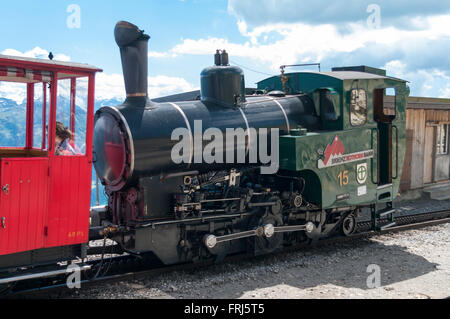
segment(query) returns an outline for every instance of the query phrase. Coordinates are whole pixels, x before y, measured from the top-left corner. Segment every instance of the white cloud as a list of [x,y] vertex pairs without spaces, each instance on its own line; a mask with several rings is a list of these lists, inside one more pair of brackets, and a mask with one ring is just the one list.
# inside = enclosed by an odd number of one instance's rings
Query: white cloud
[[[183,78],[177,77],[170,77],[162,75],[151,77],[148,78],[149,90],[149,96],[152,98],[194,90],[197,88]],[[116,74],[98,73],[96,76],[96,100],[103,100],[116,99],[123,100],[126,96],[125,92],[124,81],[122,74]],[[23,103],[26,98],[26,85],[22,84],[6,82],[0,82],[0,98],[7,98],[13,100],[19,104]],[[0,54],[25,57],[48,59],[49,52],[43,49],[37,47],[24,53],[14,49],[6,49]],[[87,85],[87,79],[78,79],[77,84],[77,106],[86,107]],[[58,90],[58,95],[66,97],[70,96],[70,84],[69,80],[59,81]],[[55,54],[55,60],[64,61],[70,61],[70,57],[63,54]],[[35,99],[41,98],[42,94],[42,89],[35,89]],[[163,57],[158,54],[159,57]]]
[[[183,78],[177,77],[171,77],[160,75],[148,78],[148,90],[150,98],[154,98],[198,89]],[[103,100],[114,99],[123,100],[126,96],[123,76],[120,74],[112,74],[98,73],[96,81],[96,100]]]
[[178,77],[171,77],[160,75],[153,77],[149,77],[148,81],[149,85],[149,94],[150,98],[154,98],[163,96],[168,95],[180,93],[194,90],[199,89],[182,78]]
[[26,92],[26,85],[21,83],[0,82],[0,98],[6,98],[14,101],[18,104],[22,104],[22,103],[26,98],[27,93]]
[[393,72],[398,73],[403,73],[405,70],[407,66],[404,62],[398,60],[394,60],[387,63],[386,62],[385,68],[390,70]]
[[98,73],[96,76],[96,100],[121,99],[125,96],[125,92],[123,76],[120,74],[114,74]]
[[422,69],[416,70],[410,70],[405,62],[394,60],[387,63],[383,68],[389,70],[391,76],[397,77],[408,80],[414,96],[420,96],[435,97],[446,98],[450,97],[450,77],[443,71],[436,69],[426,70]]
[[[6,55],[17,56],[22,57],[37,58],[44,59],[48,59],[49,51],[46,50],[39,47],[35,47],[35,48],[29,51],[24,52],[24,53],[14,49],[7,49],[1,52],[1,54]],[[59,61],[67,62],[70,61],[70,56],[63,54],[57,53],[59,54],[54,54],[54,60]]]
[[[148,78],[149,89],[149,94],[150,98],[154,98],[174,94],[195,90],[199,89],[181,77],[171,77],[160,75]],[[96,100],[108,100],[113,99],[124,100],[126,96],[123,77],[121,74],[114,74],[98,73],[96,77]],[[26,85],[20,83],[0,82],[0,98],[6,98],[14,101],[18,104],[22,104],[26,99]],[[83,108],[86,108],[87,84],[87,80],[80,78],[77,82],[77,105]],[[70,93],[70,83],[67,81],[60,81],[58,88],[58,95],[63,96],[68,98]],[[35,99],[40,99],[42,96],[41,86],[39,85],[35,91]]]
[[447,87],[441,90],[441,97],[444,98],[450,98],[450,85],[447,85]]
[[425,1],[419,0],[379,0],[375,1],[371,0],[348,0],[344,1],[312,0],[228,0],[228,12],[240,20],[245,20],[248,25],[255,26],[265,25],[269,23],[286,22],[301,22],[315,25],[327,23],[341,24],[358,21],[366,21],[372,11],[367,9],[372,5],[376,4],[379,8],[383,24],[388,24],[392,25],[401,23],[409,29],[411,19],[418,16],[424,16],[436,14],[441,14],[450,12],[450,4],[448,1],[436,0],[429,0]]
[[230,54],[230,61],[235,57],[241,58],[240,63],[246,64],[245,60],[261,65],[263,72],[278,71],[279,66],[285,64],[316,62],[332,65],[354,65],[364,64],[376,67],[385,67],[390,75],[410,80],[413,95],[438,96],[449,96],[448,86],[450,71],[450,59],[448,55],[450,48],[450,14],[430,16],[417,16],[410,19],[409,24],[414,27],[405,29],[398,26],[385,25],[378,29],[370,28],[364,21],[347,23],[339,26],[331,24],[279,23],[267,23],[250,28],[248,23],[241,15],[237,21],[237,27],[244,41],[231,41],[225,38],[212,37],[196,39],[184,39],[167,52],[154,52],[153,58],[186,55],[210,55],[217,49],[226,49]]
[[[26,85],[21,83],[0,82],[0,98],[7,98],[12,100],[21,105],[26,99]],[[33,58],[44,59],[48,60],[49,51],[46,50],[39,47],[36,47],[31,50],[25,52],[21,52],[12,48],[3,50],[0,54],[13,56]],[[64,54],[58,53],[54,55],[54,60],[59,61],[63,61],[65,62],[70,61],[70,57]],[[35,93],[35,99],[41,98],[42,94],[42,90],[36,88]],[[69,88],[65,88],[65,85],[60,85],[61,89],[64,90],[69,91]]]
[[246,34],[247,32],[247,25],[245,21],[243,20],[238,20],[237,24],[238,26],[239,32],[242,34]]
[[[421,19],[417,18],[415,23],[420,24],[427,28],[416,30],[403,30],[393,27],[389,27],[378,29],[371,29],[363,23],[349,23],[347,27],[348,31],[342,34],[335,25],[328,24],[316,25],[309,25],[301,23],[281,23],[264,25],[249,30],[244,20],[237,21],[238,27],[243,37],[248,39],[243,43],[230,42],[228,39],[212,37],[204,39],[185,39],[180,43],[167,52],[153,52],[152,57],[161,57],[176,56],[185,54],[200,55],[212,54],[217,49],[227,49],[231,56],[249,58],[265,64],[269,63],[272,69],[276,70],[281,64],[289,64],[301,61],[322,61],[331,55],[353,52],[371,45],[378,45],[381,51],[389,48],[407,51],[411,45],[444,37],[450,37],[450,29],[449,25],[450,15],[434,16]],[[275,33],[279,39],[268,43],[269,36]]]
[[148,53],[148,57],[151,58],[165,58],[176,57],[176,54],[172,54],[161,52],[151,51]]

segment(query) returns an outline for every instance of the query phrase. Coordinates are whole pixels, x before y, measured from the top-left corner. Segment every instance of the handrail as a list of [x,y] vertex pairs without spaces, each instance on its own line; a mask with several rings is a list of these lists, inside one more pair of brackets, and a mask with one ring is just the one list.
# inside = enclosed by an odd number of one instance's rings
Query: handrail
[[[376,132],[377,148],[375,157],[373,158],[371,160],[371,175],[372,183],[375,184],[379,184],[379,180],[378,176],[379,172],[379,160],[378,156],[379,152],[379,132],[378,128],[372,128],[371,131],[371,146],[373,150],[374,148],[374,142],[373,133]],[[374,166],[374,158],[377,160],[376,161],[376,175],[377,177],[375,181]]]
[[282,73],[284,73],[284,69],[288,67],[295,67],[312,66],[318,66],[319,72],[321,72],[321,64],[319,63],[306,63],[302,64],[286,65],[279,66],[282,71]]
[[396,179],[397,179],[399,174],[399,156],[398,143],[399,139],[398,134],[398,129],[396,125],[392,125],[393,130],[395,127],[396,143],[396,151],[395,149],[396,155],[396,163],[395,178],[394,176],[391,178]]

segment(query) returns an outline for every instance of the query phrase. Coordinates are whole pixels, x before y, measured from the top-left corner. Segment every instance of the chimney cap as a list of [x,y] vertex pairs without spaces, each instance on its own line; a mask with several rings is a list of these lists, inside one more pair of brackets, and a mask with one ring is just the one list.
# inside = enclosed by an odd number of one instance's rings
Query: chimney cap
[[146,40],[150,39],[150,36],[145,34],[144,30],[140,30],[137,26],[129,22],[125,21],[120,21],[116,24],[114,33],[116,42],[119,47],[124,47],[130,45],[136,41],[141,40]]

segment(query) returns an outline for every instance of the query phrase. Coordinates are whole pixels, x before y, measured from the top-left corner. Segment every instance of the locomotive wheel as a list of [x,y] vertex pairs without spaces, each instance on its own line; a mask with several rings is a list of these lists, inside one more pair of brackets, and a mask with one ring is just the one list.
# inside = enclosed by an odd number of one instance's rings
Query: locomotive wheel
[[[256,255],[268,254],[276,250],[282,245],[283,241],[283,233],[276,233],[268,239],[266,236],[255,237],[249,238],[248,243],[248,249],[249,253]],[[281,201],[277,198],[273,198],[269,201],[276,201],[277,205],[272,207],[272,209],[266,209],[263,213],[259,212],[252,217],[249,224],[251,230],[265,225],[271,224],[276,227],[283,225],[281,210],[282,212],[282,206]]]
[[345,217],[342,223],[342,229],[341,227],[342,232],[345,236],[349,236],[353,234],[355,232],[357,223],[356,222],[356,218],[354,214],[352,213]]

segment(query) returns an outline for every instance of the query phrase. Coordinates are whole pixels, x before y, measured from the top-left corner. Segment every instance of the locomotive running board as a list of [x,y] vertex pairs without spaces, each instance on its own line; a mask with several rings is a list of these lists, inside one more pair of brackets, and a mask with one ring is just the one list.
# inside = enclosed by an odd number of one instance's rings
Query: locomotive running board
[[[5,278],[0,279],[0,285],[3,284],[10,284],[10,283],[39,278],[51,277],[59,275],[67,274],[71,273],[66,268],[58,270],[38,273],[31,273],[13,277]],[[84,265],[80,267],[80,271],[85,271],[90,270],[92,266],[88,265]]]

